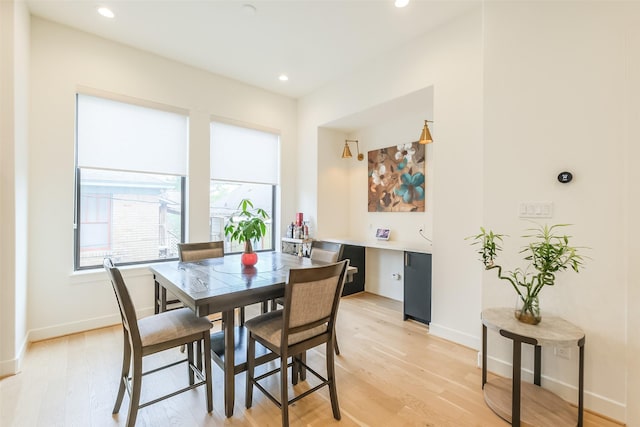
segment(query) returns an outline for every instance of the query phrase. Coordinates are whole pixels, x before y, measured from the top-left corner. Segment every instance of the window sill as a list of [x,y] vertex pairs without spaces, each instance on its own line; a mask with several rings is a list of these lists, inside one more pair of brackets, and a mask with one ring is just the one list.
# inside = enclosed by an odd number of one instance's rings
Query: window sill
[[[102,283],[108,280],[106,271],[102,268],[96,268],[94,269],[74,271],[69,275],[70,283],[73,284]],[[125,279],[138,277],[142,277],[151,275],[148,267],[154,263],[150,263],[148,264],[143,264],[118,267],[122,273],[122,274]]]

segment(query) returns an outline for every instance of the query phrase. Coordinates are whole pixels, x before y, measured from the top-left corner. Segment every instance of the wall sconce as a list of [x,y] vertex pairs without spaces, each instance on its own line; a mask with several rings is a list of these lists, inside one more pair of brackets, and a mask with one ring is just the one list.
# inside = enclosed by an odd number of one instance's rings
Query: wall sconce
[[431,121],[425,120],[424,127],[421,134],[419,141],[420,144],[428,144],[433,142],[433,140],[430,132],[428,126],[428,122],[434,123]]
[[352,154],[349,147],[348,143],[350,142],[354,142],[356,143],[357,153],[357,158],[360,162],[364,159],[364,155],[359,152],[359,149],[358,140],[345,140],[345,144],[343,149],[342,158],[352,158]]

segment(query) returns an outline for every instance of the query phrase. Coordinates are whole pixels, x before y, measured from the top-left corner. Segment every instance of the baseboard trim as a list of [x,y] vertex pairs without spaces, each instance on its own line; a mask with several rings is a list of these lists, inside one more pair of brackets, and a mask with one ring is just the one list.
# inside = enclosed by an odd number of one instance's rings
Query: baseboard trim
[[[586,389],[584,392],[585,403],[584,401],[585,408],[592,412],[600,414],[624,425],[622,420],[626,420],[626,404],[597,394]],[[430,334],[477,350],[481,350],[481,342],[480,338],[452,329],[443,326],[432,322],[429,326]],[[577,399],[578,395],[577,386],[565,383],[557,379],[542,375],[542,385],[568,402],[577,406]],[[512,374],[512,365],[510,361],[506,361],[489,356],[487,362],[489,372],[505,377],[510,378]],[[533,370],[522,369],[522,381],[533,382]],[[481,360],[479,351],[479,361]]]
[[28,340],[28,336],[25,336],[23,340],[19,350],[16,358],[10,360],[0,361],[0,378],[17,374],[21,371],[22,365],[29,341]]
[[[79,321],[56,325],[44,328],[34,329],[30,330],[28,334],[28,341],[32,342],[44,340],[100,328],[120,324],[121,320],[119,314],[113,314]],[[154,313],[152,307],[137,311],[138,317],[145,317]]]
[[475,336],[458,331],[454,329],[448,328],[433,322],[429,323],[429,330],[430,334],[465,346],[476,350],[480,349],[481,342],[479,338]]
[[[626,420],[626,404],[613,400],[589,391],[590,390],[584,390],[584,403],[585,409],[611,419],[617,423],[624,425],[622,420]],[[566,401],[577,406],[578,392],[577,386],[572,385],[558,380],[554,378],[542,375],[542,386],[556,394]],[[512,374],[512,366],[511,362],[488,356],[487,359],[487,371],[503,377],[511,378]],[[533,370],[522,368],[522,381],[533,383]],[[479,360],[481,360],[481,353],[479,353]]]
[[0,379],[5,377],[14,375],[20,372],[20,368],[21,362],[20,358],[15,358],[10,360],[0,361]]

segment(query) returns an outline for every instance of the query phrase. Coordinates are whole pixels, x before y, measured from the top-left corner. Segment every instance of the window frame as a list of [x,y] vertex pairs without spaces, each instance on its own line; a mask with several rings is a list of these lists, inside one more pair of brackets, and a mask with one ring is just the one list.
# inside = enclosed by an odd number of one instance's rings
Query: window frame
[[[276,228],[277,208],[276,204],[277,200],[277,184],[256,183],[248,182],[234,181],[215,179],[210,179],[209,182],[210,189],[213,182],[231,183],[238,184],[257,184],[270,186],[271,190],[271,214],[270,218],[271,224],[271,249],[254,249],[254,252],[272,252],[276,250]],[[243,251],[227,252],[225,247],[225,254],[239,254]],[[223,234],[223,241],[227,244],[227,236]],[[211,230],[210,233],[210,239],[211,237]],[[209,205],[210,209],[211,205]],[[210,216],[209,220],[211,220]]]
[[[94,270],[102,267],[102,265],[81,266],[81,220],[82,216],[81,169],[78,158],[78,126],[79,106],[78,96],[84,95],[101,98],[108,101],[113,101],[145,108],[184,115],[188,121],[189,117],[188,111],[170,107],[152,102],[136,99],[126,96],[121,96],[91,89],[76,91],[75,116],[75,136],[74,159],[75,172],[74,177],[74,210],[73,214],[74,240],[74,251],[73,255],[74,271]],[[180,242],[184,244],[186,237],[186,224],[188,216],[187,195],[187,175],[173,175],[180,178],[180,203],[181,207],[180,230]],[[117,262],[118,266],[142,265],[160,262],[176,261],[178,256],[169,258],[151,259],[142,261],[124,262]],[[139,171],[131,170],[124,170],[104,168],[103,170],[113,172],[124,172],[139,173]],[[153,175],[172,175],[150,172],[142,172]],[[108,226],[112,228],[112,222]]]
[[[76,166],[75,205],[74,243],[74,271],[92,270],[93,269],[102,268],[102,265],[80,266],[81,250],[80,240],[81,238],[81,217],[82,207],[81,200],[82,196],[81,189],[81,168]],[[186,177],[180,175],[180,187],[181,195],[180,199],[181,207],[181,214],[180,229],[181,235],[180,242],[184,243],[185,241],[187,210],[186,201]],[[119,266],[141,265],[162,262],[175,261],[179,258],[178,257],[151,259],[143,261],[127,262],[117,262]],[[108,171],[118,172],[118,170],[110,170]]]

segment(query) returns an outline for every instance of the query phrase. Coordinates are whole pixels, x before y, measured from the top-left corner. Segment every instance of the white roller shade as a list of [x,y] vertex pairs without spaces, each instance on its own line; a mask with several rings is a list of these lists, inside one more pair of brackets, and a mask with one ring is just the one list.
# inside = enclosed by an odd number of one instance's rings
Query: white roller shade
[[110,100],[82,94],[78,94],[77,124],[78,166],[83,167],[124,170],[186,176],[187,165],[188,117],[184,115]]
[[276,185],[278,181],[279,136],[271,133],[220,123],[214,121],[211,125],[211,146],[210,155],[211,179],[229,181],[259,183]]

